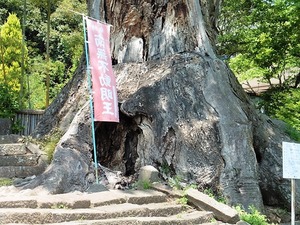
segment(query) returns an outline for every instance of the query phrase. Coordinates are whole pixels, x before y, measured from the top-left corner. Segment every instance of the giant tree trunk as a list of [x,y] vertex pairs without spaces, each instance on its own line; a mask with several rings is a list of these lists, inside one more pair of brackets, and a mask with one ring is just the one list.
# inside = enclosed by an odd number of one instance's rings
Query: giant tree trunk
[[[111,51],[117,79],[121,119],[120,124],[108,123],[97,124],[97,150],[101,164],[129,175],[137,172],[140,167],[149,164],[162,168],[168,167],[173,173],[181,176],[188,181],[197,182],[201,188],[209,187],[222,192],[230,204],[253,205],[262,210],[264,204],[289,206],[289,182],[282,179],[281,140],[290,141],[271,122],[268,118],[258,114],[234,76],[224,63],[214,53],[215,30],[220,0],[209,1],[201,0],[139,0],[89,0],[89,9],[91,16],[105,20],[112,25]],[[83,90],[87,89],[82,85],[78,85],[84,66],[84,61],[79,71],[69,85],[72,89],[71,95],[61,95],[47,111],[44,121],[48,126],[47,119],[51,118],[54,125],[44,129],[42,124],[36,131],[35,135],[45,136],[54,126],[67,132],[57,146],[53,162],[46,172],[27,188],[43,185],[51,192],[55,193],[86,189],[92,180],[91,155],[92,150],[89,135],[90,126],[88,120],[88,110],[84,109],[77,114],[69,128],[70,120],[78,108],[72,104],[72,99],[84,103]],[[63,164],[65,156],[68,160]],[[61,182],[53,182],[54,178]]]

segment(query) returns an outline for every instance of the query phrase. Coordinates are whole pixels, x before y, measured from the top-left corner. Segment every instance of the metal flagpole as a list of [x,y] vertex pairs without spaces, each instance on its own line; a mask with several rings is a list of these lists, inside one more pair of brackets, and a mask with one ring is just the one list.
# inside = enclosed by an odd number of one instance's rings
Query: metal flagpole
[[91,75],[88,50],[88,44],[86,32],[86,19],[84,15],[82,16],[83,20],[84,38],[85,44],[85,48],[86,64],[87,70],[86,68],[88,79],[89,92],[90,98],[89,96],[90,102],[90,109],[92,124],[92,139],[93,143],[94,161],[95,171],[96,179],[96,183],[99,184],[98,173],[97,151],[96,149],[95,130],[94,120],[93,105],[93,93],[92,88]]

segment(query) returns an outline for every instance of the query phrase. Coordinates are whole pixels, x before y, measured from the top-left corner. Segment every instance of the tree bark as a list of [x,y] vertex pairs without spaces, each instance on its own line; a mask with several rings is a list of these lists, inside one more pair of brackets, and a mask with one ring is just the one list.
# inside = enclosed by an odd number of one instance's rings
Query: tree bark
[[205,29],[205,21],[203,18],[199,1],[138,1],[117,1],[109,0],[104,2],[105,15],[102,13],[113,26],[112,37],[112,57],[116,63],[133,62],[139,62],[158,59],[180,52],[196,50],[215,58],[213,50]]
[[[101,164],[115,170],[119,170],[128,175],[135,174],[141,166],[150,164],[159,168],[162,173],[168,170],[173,174],[179,175],[188,182],[196,182],[201,187],[221,191],[231,205],[241,204],[247,208],[251,205],[262,210],[263,204],[289,206],[290,183],[282,178],[281,142],[291,140],[277,129],[270,119],[258,113],[233,74],[221,60],[217,58],[214,52],[214,42],[216,34],[216,24],[220,1],[176,0],[172,1],[162,0],[105,0],[91,0],[87,2],[92,17],[104,19],[112,25],[111,51],[117,80],[120,109],[120,123],[98,123],[96,132],[98,156]],[[64,92],[48,110],[45,117],[52,115],[52,122],[45,122],[47,131],[40,125],[35,134],[43,136],[55,126],[67,132],[57,147],[52,164],[44,177],[38,178],[32,187],[43,183],[51,192],[64,192],[76,189],[85,190],[91,180],[91,146],[89,136],[88,110],[82,110],[68,127],[77,109],[73,101],[83,103],[86,98],[83,93],[87,93],[85,85],[77,85],[83,76],[84,66],[83,61],[69,86],[71,93]],[[41,180],[52,177],[61,181],[68,177],[65,181],[46,185]],[[67,157],[69,151],[72,158],[64,164],[63,170],[56,172],[62,161],[61,157]],[[78,158],[73,155],[85,156]],[[78,183],[72,185],[76,179]],[[83,142],[85,147],[79,145]]]

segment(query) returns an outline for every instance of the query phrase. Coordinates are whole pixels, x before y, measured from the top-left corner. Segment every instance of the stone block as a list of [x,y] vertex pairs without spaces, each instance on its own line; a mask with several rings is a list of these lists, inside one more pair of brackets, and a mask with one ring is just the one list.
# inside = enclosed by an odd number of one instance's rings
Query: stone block
[[45,160],[39,159],[38,164],[34,166],[1,166],[0,169],[0,177],[13,178],[22,178],[29,177],[34,175],[38,175],[44,172],[46,168],[48,165]]
[[19,143],[23,141],[23,137],[19,135],[13,134],[9,134],[11,135],[0,135],[0,144],[8,144]]
[[35,166],[38,164],[39,156],[34,154],[28,154],[24,155],[12,155],[0,156],[0,166]]
[[151,183],[160,181],[159,176],[158,177],[159,172],[155,167],[148,165],[149,166],[145,166],[140,169],[139,176],[139,181],[143,181],[142,182],[146,181],[151,182]]
[[28,199],[29,200],[23,199],[21,200],[8,200],[6,201],[0,200],[0,208],[36,208],[37,206],[37,202],[36,200],[32,200]]
[[234,224],[241,220],[240,219],[237,211],[229,206],[225,204],[218,202],[214,199],[205,194],[194,189],[188,189],[186,193],[188,200],[188,202],[197,207],[203,210],[210,211],[214,213],[214,215],[217,219],[227,223],[231,223]]
[[[22,143],[18,143],[16,144],[0,144],[0,156],[17,155],[21,155],[26,154],[26,149],[24,144]],[[1,162],[0,165],[1,167]]]

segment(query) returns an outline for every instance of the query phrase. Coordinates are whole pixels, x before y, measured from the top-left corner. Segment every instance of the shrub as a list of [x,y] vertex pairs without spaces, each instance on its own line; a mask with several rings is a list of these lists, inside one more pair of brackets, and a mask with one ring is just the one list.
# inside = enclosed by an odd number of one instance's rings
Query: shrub
[[181,204],[182,205],[187,205],[188,203],[188,197],[187,199],[186,195],[181,196],[183,197],[177,199],[177,203]]
[[288,124],[285,131],[291,138],[297,141],[300,141],[300,89],[272,89],[262,95],[263,100],[260,105],[265,109],[266,114],[277,119],[280,119]]
[[11,118],[19,108],[18,102],[16,97],[17,95],[12,89],[7,86],[3,84],[0,83],[0,117],[5,118]]
[[150,181],[145,181],[147,180],[141,182],[143,183],[141,185],[143,188],[144,189],[146,190],[151,188],[151,186],[152,186]]
[[239,206],[237,206],[236,209],[238,212],[241,220],[242,220],[250,224],[251,225],[268,225],[267,219],[266,216],[261,214],[254,206],[250,206],[249,209],[250,212],[249,213],[245,211]]

